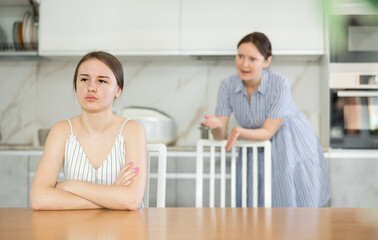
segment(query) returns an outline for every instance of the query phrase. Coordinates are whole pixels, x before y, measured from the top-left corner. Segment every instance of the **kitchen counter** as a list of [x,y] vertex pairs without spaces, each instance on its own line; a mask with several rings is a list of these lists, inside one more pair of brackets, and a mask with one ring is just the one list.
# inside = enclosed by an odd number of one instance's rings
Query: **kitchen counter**
[[[329,158],[378,158],[378,149],[332,149],[326,148],[328,149],[323,149],[325,158]],[[182,156],[195,157],[196,155],[196,146],[167,146],[167,151],[168,157]],[[44,146],[22,145],[10,144],[12,145],[0,145],[0,152],[8,152],[12,151],[19,152],[32,152],[39,153],[43,152]]]
[[27,150],[41,150],[43,151],[44,146],[23,145],[25,144],[9,144],[11,145],[3,144],[5,145],[0,145],[0,151],[7,150],[22,150],[20,151]]
[[[3,144],[5,145],[0,145],[0,151],[5,150],[42,150],[43,152],[44,147],[42,146],[38,146],[18,144],[9,144],[11,145]],[[167,150],[170,151],[196,151],[196,147],[194,146],[167,146]]]

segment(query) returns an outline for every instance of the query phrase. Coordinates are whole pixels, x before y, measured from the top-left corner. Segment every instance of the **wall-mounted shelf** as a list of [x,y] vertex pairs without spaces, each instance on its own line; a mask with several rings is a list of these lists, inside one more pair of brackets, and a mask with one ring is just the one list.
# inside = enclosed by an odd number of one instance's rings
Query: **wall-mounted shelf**
[[22,56],[38,56],[38,52],[36,51],[0,51],[0,57],[4,57],[11,56],[9,57]]

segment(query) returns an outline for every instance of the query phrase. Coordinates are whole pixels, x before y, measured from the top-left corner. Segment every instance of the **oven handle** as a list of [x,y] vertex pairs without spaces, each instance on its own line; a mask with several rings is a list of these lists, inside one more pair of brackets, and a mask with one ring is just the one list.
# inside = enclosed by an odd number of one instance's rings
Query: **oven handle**
[[337,96],[340,97],[378,97],[378,91],[337,91]]

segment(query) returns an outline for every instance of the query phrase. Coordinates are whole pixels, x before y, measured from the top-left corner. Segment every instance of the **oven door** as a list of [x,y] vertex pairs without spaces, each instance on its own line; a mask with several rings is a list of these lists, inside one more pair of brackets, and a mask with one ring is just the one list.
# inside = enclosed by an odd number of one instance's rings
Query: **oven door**
[[331,89],[331,115],[330,138],[330,144],[331,148],[360,149],[378,149],[378,89],[345,90],[335,89]]

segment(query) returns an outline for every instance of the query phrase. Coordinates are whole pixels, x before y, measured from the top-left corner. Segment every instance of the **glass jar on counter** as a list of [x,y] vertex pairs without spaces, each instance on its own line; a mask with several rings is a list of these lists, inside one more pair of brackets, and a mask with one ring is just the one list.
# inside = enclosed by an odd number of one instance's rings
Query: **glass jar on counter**
[[209,131],[211,131],[210,127],[207,126],[202,123],[201,124],[199,128],[201,132],[201,139],[210,139],[211,132]]

